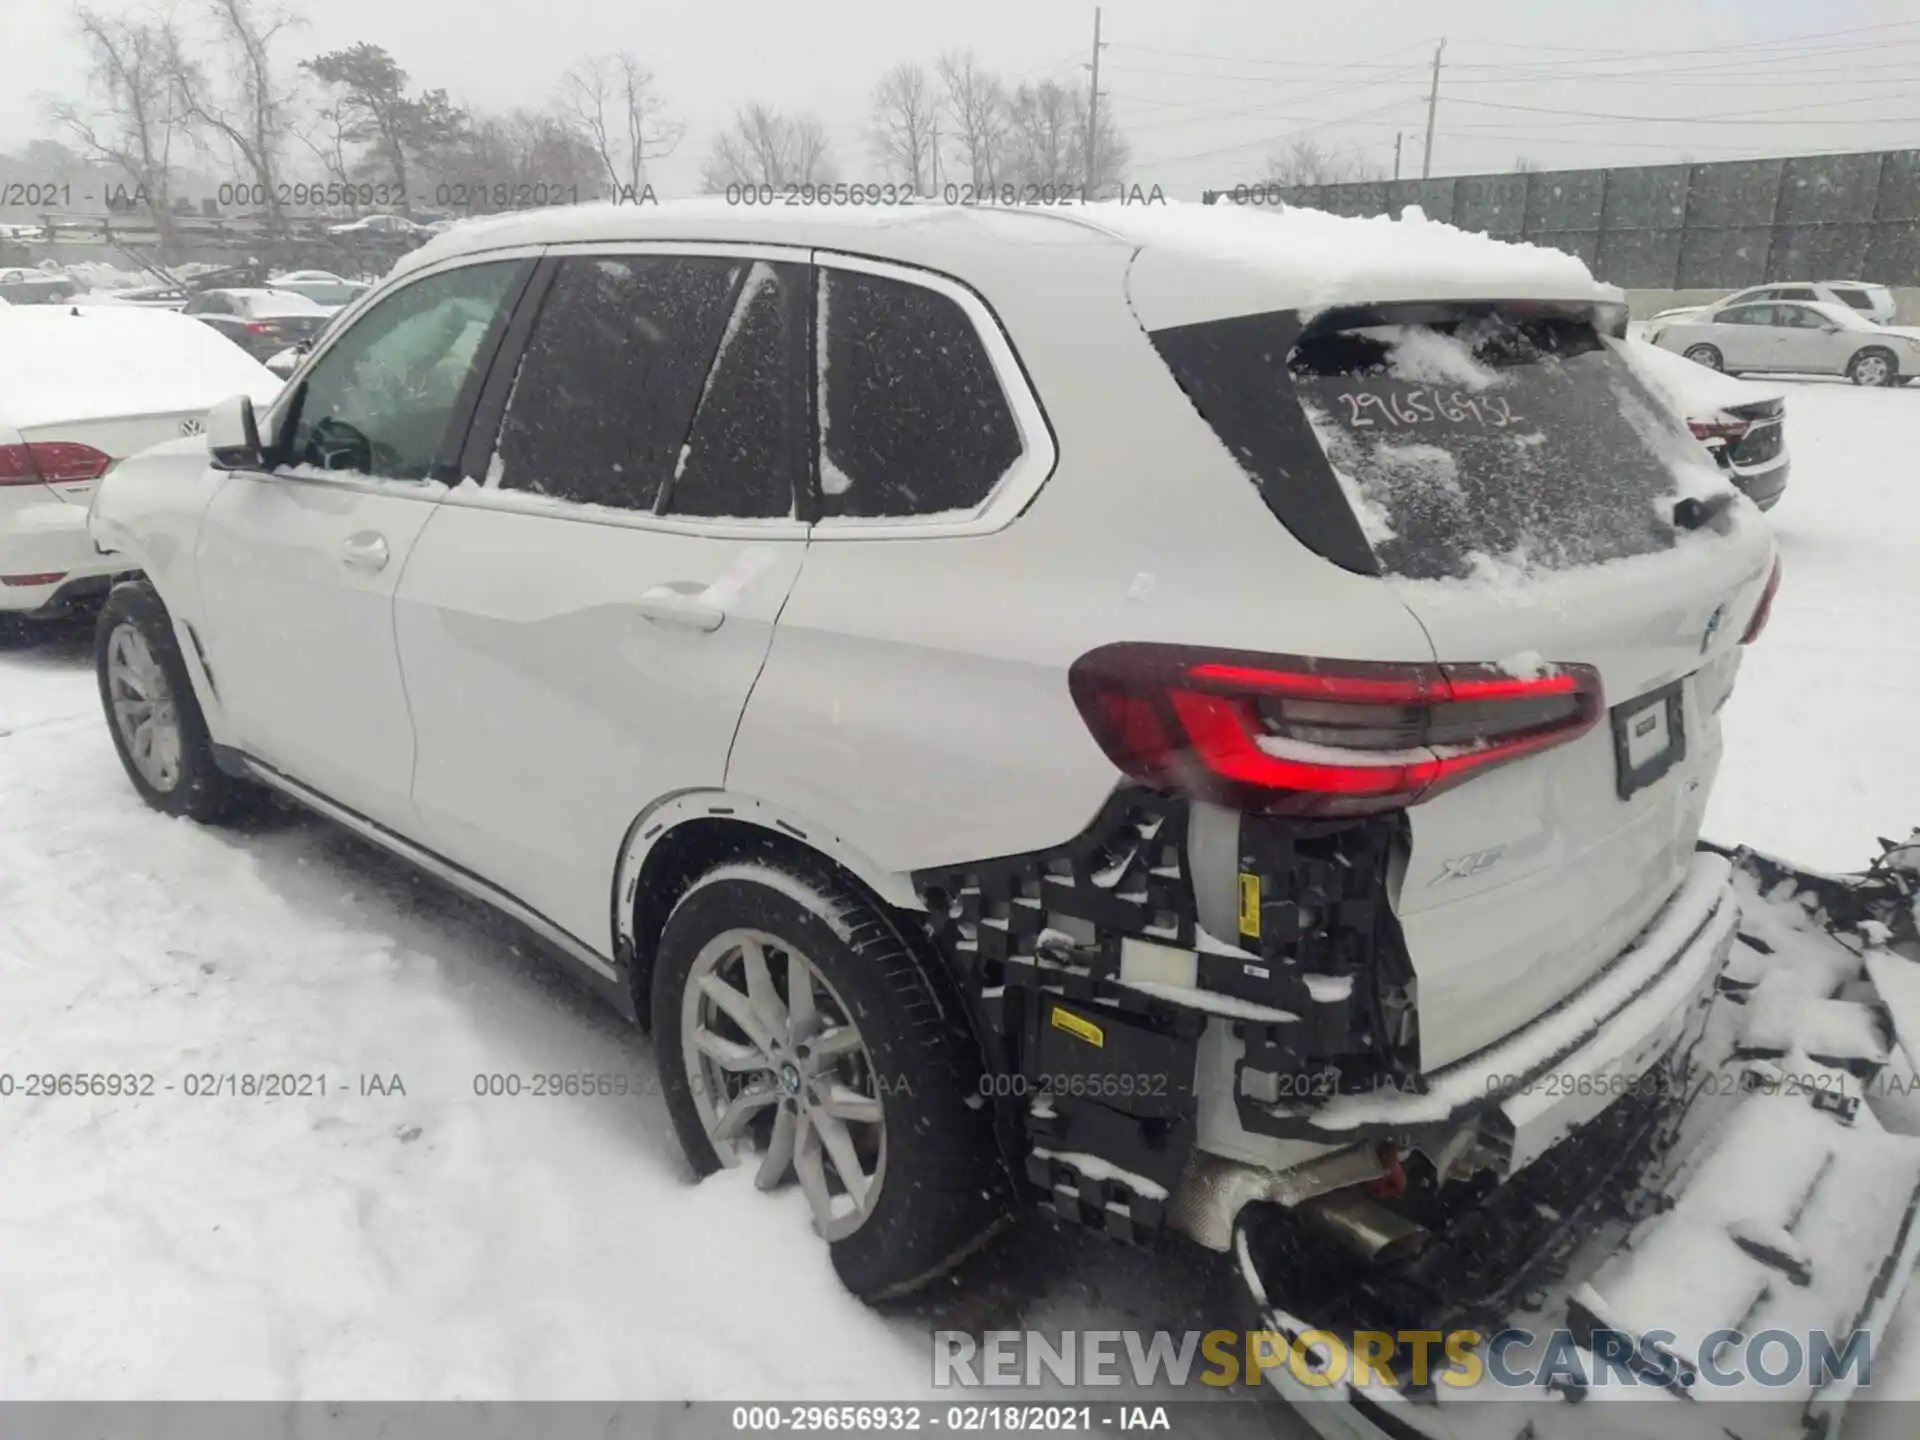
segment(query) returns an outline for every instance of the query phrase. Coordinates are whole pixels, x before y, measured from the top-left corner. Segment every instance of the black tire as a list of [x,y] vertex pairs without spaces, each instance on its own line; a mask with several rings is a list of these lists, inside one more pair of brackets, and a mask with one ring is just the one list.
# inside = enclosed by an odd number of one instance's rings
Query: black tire
[[681,997],[701,949],[726,931],[748,927],[797,947],[843,1003],[871,1057],[884,1111],[886,1161],[878,1198],[863,1224],[831,1245],[832,1264],[848,1291],[870,1302],[907,1294],[938,1278],[990,1238],[1008,1216],[1008,1187],[991,1128],[991,1106],[981,1104],[978,1049],[964,1020],[943,1006],[914,954],[887,918],[826,868],[758,858],[720,866],[692,884],[671,913],[658,946],[652,981],[652,1009],[656,1059],[665,1100],[683,1150],[696,1174],[704,1178],[723,1165],[699,1114],[684,1059]]
[[1706,344],[1693,345],[1683,352],[1685,358],[1712,370],[1723,372],[1725,368],[1723,355],[1715,346]]
[[[1876,346],[1869,346],[1856,353],[1849,361],[1846,373],[1849,380],[1856,385],[1890,386],[1898,383],[1898,358],[1889,350]],[[1882,360],[1886,367],[1884,378],[1877,380],[1862,378],[1863,363],[1870,359]]]
[[[166,607],[148,581],[123,582],[111,591],[96,621],[94,636],[96,671],[106,724],[126,773],[145,802],[155,810],[205,823],[225,822],[257,809],[265,794],[261,787],[223,772],[215,762],[210,737]],[[113,635],[123,625],[132,626],[144,641],[168,684],[180,735],[178,778],[168,788],[158,788],[140,771],[116,715],[109,677],[108,657]]]

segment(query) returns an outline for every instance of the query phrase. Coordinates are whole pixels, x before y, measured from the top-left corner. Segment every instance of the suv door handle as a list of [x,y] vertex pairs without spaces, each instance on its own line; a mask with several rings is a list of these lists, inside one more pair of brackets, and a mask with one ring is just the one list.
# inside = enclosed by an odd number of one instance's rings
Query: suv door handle
[[377,572],[386,566],[390,557],[389,547],[383,536],[373,532],[360,532],[348,537],[341,545],[341,560],[348,568],[368,572]]
[[725,609],[704,599],[709,588],[696,582],[674,582],[653,587],[641,594],[634,603],[634,608],[649,621],[710,633],[719,628],[726,618]]

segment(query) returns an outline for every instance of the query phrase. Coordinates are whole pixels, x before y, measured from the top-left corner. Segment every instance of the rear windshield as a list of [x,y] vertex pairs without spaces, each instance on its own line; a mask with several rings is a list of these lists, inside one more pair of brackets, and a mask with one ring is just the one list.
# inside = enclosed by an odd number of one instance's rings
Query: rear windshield
[[[1188,393],[1262,488],[1270,504],[1302,540],[1342,564],[1336,527],[1297,525],[1287,514],[1289,493],[1315,485],[1335,490],[1371,557],[1375,571],[1416,579],[1467,578],[1492,567],[1555,570],[1657,552],[1675,544],[1672,507],[1682,489],[1681,474],[1706,457],[1643,386],[1618,346],[1581,318],[1516,318],[1484,313],[1436,323],[1313,326],[1286,346],[1160,347]],[[1243,432],[1250,424],[1290,430],[1291,459],[1268,474],[1255,473],[1259,454],[1283,447]],[[1203,404],[1199,395],[1234,387],[1259,387],[1266,401],[1257,405]],[[1239,367],[1233,381],[1191,373],[1230,353]],[[1294,406],[1281,405],[1276,390],[1291,391]]]

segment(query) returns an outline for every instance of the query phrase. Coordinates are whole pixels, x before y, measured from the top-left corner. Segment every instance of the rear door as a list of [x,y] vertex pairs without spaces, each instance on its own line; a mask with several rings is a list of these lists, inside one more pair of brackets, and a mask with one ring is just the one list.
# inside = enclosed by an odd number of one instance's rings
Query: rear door
[[1838,320],[1811,305],[1783,303],[1775,307],[1778,333],[1781,337],[1781,363],[1773,367],[1782,371],[1824,374],[1842,374],[1859,343],[1859,332],[1841,326]]
[[1424,1064],[1431,1066],[1473,1051],[1540,1014],[1610,962],[1677,886],[1692,851],[1720,749],[1717,712],[1731,684],[1738,642],[1766,580],[1773,553],[1763,525],[1739,504],[1697,530],[1675,524],[1676,503],[1730,497],[1728,483],[1678,419],[1637,380],[1621,343],[1601,337],[1587,320],[1491,314],[1433,324],[1431,306],[1402,323],[1310,326],[1289,364],[1297,396],[1351,504],[1362,510],[1385,583],[1423,626],[1441,663],[1494,663],[1515,676],[1573,663],[1598,671],[1606,711],[1585,735],[1489,772],[1410,808],[1411,845],[1397,905],[1418,976]]
[[398,596],[397,637],[420,748],[413,790],[425,844],[504,889],[591,948],[610,956],[613,875],[627,830],[649,804],[675,791],[722,785],[736,728],[808,545],[796,504],[810,452],[807,255],[762,247],[631,246],[557,250],[542,272],[544,290],[488,384],[464,467],[469,478],[446,498],[418,543]]

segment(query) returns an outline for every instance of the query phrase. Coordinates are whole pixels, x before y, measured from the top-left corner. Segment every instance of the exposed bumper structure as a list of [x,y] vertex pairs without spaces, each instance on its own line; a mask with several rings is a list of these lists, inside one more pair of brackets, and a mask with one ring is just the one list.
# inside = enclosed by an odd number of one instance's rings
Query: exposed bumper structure
[[[1623,971],[1671,923],[1692,937],[1583,1042],[1538,1073],[1630,1074],[1645,1045],[1671,1084],[1604,1098],[1593,1116],[1552,1106],[1552,1124],[1529,1137],[1528,1094],[1497,1097],[1531,1161],[1454,1223],[1463,1235],[1515,1194],[1499,1223],[1526,1226],[1533,1211],[1550,1211],[1540,1237],[1475,1313],[1470,1285],[1456,1286],[1432,1327],[1478,1331],[1475,1353],[1504,1359],[1449,1381],[1438,1358],[1421,1385],[1398,1354],[1388,1375],[1350,1367],[1334,1380],[1330,1336],[1352,1356],[1367,1329],[1406,1336],[1425,1326],[1394,1304],[1424,1290],[1404,1276],[1363,1281],[1331,1298],[1289,1291],[1313,1266],[1288,1265],[1279,1210],[1257,1206],[1236,1232],[1233,1254],[1260,1325],[1291,1345],[1308,1332],[1309,1367],[1273,1365],[1264,1378],[1327,1436],[1708,1436],[1768,1440],[1837,1435],[1841,1411],[1871,1374],[1871,1357],[1920,1260],[1920,1105],[1912,1102],[1920,1035],[1920,944],[1913,935],[1920,845],[1891,849],[1894,868],[1862,877],[1814,877],[1742,852],[1732,882],[1717,857],[1698,868],[1701,885],[1722,893],[1680,897],[1608,978]],[[1770,998],[1788,995],[1807,1022],[1783,1030]],[[1649,1015],[1676,1001],[1692,1022],[1673,1031]],[[1724,969],[1700,954],[1723,953],[1737,921],[1739,942]],[[1696,965],[1718,980],[1685,1001]]]

